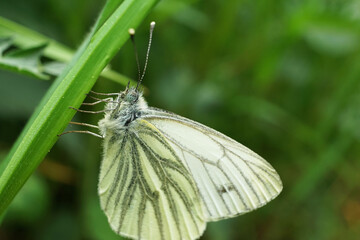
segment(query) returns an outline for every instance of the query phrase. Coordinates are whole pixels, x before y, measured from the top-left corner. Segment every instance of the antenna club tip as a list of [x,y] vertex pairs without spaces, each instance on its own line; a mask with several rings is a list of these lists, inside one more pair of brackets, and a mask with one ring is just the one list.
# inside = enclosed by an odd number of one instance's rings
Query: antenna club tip
[[155,21],[152,21],[150,24],[150,25],[152,28],[155,27]]
[[128,31],[130,35],[135,35],[135,29],[134,28],[130,28]]

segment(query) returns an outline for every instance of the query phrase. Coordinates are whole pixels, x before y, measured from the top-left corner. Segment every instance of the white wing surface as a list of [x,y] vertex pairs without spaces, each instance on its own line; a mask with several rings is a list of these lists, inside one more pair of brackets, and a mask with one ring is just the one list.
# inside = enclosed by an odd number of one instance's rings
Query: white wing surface
[[212,129],[194,121],[185,118],[166,111],[154,108],[149,108],[142,117],[156,127],[165,137],[171,146],[187,168],[191,173],[196,184],[204,204],[204,215],[206,221],[216,221],[222,219],[236,216],[251,211],[264,205],[278,195],[282,189],[282,183],[279,176],[272,166],[261,157],[246,147],[230,138]]
[[108,132],[104,142],[104,154],[101,169],[98,189],[100,198],[101,206],[105,213],[113,230],[121,235],[136,239],[175,239],[194,239],[200,237],[204,230],[206,224],[203,212],[203,204],[199,196],[198,190],[190,173],[160,132],[154,126],[142,119],[136,119],[128,129],[114,133]]

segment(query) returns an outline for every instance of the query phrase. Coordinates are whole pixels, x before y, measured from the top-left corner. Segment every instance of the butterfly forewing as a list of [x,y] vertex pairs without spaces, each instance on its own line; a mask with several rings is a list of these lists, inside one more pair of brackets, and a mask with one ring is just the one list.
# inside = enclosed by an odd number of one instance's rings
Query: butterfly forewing
[[192,239],[200,237],[205,228],[204,209],[197,187],[189,171],[163,134],[147,120],[137,119],[125,130],[107,134],[104,140],[104,154],[100,172],[99,187],[99,192],[101,205],[107,216],[112,229],[119,234],[136,239]]
[[161,132],[192,175],[204,204],[204,213],[206,221],[215,221],[220,219],[227,218],[242,214],[262,206],[277,196],[282,191],[282,184],[278,175],[271,165],[258,155],[246,147],[226,136],[214,130],[196,122],[174,114],[155,108],[149,108],[143,117],[153,125]]

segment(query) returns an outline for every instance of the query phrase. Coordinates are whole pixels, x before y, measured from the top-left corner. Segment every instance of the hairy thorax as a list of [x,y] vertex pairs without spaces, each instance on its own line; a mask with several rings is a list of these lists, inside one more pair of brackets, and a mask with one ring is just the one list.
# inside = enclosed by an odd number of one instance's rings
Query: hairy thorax
[[105,136],[113,132],[122,131],[128,129],[133,123],[137,119],[141,117],[143,111],[147,109],[148,107],[146,102],[142,96],[142,93],[132,87],[120,93],[119,96],[114,99],[111,98],[109,102],[105,105],[105,114],[103,119],[98,123],[102,136],[106,137]]

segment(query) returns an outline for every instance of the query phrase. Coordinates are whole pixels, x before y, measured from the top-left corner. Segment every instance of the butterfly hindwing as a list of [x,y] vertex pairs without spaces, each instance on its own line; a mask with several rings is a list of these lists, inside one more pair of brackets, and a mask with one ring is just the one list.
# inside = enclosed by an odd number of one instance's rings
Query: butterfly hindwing
[[115,132],[108,132],[104,140],[104,154],[101,167],[98,191],[99,191],[101,206],[107,216],[112,229],[119,234],[136,239],[192,239],[200,237],[205,228],[205,222],[203,214],[203,204],[199,196],[197,188],[190,173],[161,132],[156,129],[153,125],[145,120],[139,119],[133,121],[128,129]]
[[206,221],[214,221],[239,215],[261,207],[274,198],[282,191],[282,184],[280,178],[271,165],[258,155],[246,147],[226,136],[212,129],[194,121],[185,118],[166,111],[154,108],[149,108],[143,117],[157,128],[165,137],[190,172],[197,186],[205,207],[204,212]]

